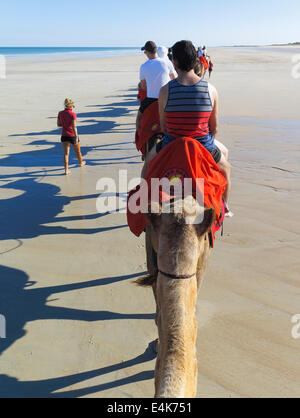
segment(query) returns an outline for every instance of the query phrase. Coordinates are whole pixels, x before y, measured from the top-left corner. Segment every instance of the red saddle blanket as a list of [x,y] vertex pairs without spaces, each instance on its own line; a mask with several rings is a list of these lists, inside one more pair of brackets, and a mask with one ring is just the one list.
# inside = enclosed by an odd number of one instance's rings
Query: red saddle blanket
[[138,130],[136,131],[135,142],[137,150],[142,152],[145,157],[146,149],[146,145],[149,140],[155,135],[161,133],[160,120],[159,113],[158,100],[147,107],[142,116]]
[[224,221],[226,212],[225,206],[224,202],[222,202],[221,211],[219,217],[218,215],[214,224],[211,229],[210,234],[210,243],[212,248],[214,248],[215,238],[216,234],[223,226]]
[[203,56],[199,58],[200,63],[201,63],[206,71],[208,68],[208,63],[207,59]]
[[138,92],[138,96],[137,97],[140,102],[140,104],[141,104],[143,100],[147,97],[147,90],[145,90],[140,87]]
[[[149,204],[151,200],[151,179],[155,178],[158,179],[167,178],[170,180],[176,178],[181,179],[188,178],[192,179],[192,193],[195,199],[197,188],[203,196],[204,205],[208,208],[212,207],[215,209],[217,217],[216,224],[213,228],[212,233],[213,238],[215,233],[221,227],[223,222],[222,215],[225,213],[223,205],[223,196],[227,184],[226,180],[220,171],[209,151],[205,148],[197,141],[191,138],[178,138],[162,150],[149,164],[146,177],[148,198]],[[132,213],[129,207],[129,203],[131,199],[136,199],[137,195],[141,193],[141,187],[139,186],[129,193],[127,211],[127,217],[129,228],[134,235],[140,236],[145,229],[147,224],[147,220],[145,214],[140,211],[137,213]],[[170,200],[173,196],[160,193],[160,202]],[[199,183],[196,179],[204,179],[204,188]],[[136,200],[137,206],[140,202],[140,198]]]

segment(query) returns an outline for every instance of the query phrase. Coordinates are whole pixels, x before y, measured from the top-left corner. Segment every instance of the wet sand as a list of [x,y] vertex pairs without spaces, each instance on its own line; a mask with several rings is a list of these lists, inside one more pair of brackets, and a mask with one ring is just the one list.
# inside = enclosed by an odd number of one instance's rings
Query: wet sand
[[[139,176],[142,162],[133,145],[135,116],[137,111],[136,90],[139,66],[144,60],[143,56],[91,60],[61,59],[41,63],[36,60],[9,61],[7,80],[1,80],[0,205],[1,222],[0,239],[0,311],[7,319],[7,340],[0,340],[0,397],[153,397],[155,356],[147,345],[158,336],[153,319],[155,308],[151,291],[135,287],[131,282],[146,270],[143,237],[136,239],[127,229],[125,213],[101,214],[96,211],[96,200],[100,193],[96,188],[97,179],[104,177],[118,178],[119,170],[128,170],[128,178]],[[292,316],[300,313],[299,274],[300,225],[298,219],[300,201],[299,120],[300,81],[291,77],[291,54],[274,47],[271,52],[230,48],[209,50],[215,65],[211,82],[219,89],[221,123],[219,137],[229,148],[233,171],[232,209],[236,216],[225,224],[225,235],[218,238],[198,304],[199,333],[197,342],[199,367],[198,397],[299,397],[300,369],[298,358],[300,341],[292,338]],[[82,149],[88,167],[80,169],[72,153],[71,176],[63,176],[61,147],[55,117],[69,95],[76,101]],[[121,206],[126,203],[121,194]]]

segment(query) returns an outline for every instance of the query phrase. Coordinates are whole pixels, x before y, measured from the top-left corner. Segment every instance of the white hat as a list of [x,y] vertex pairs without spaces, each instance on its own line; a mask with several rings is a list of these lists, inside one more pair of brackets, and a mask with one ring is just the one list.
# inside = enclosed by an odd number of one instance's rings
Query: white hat
[[159,58],[164,59],[168,57],[168,49],[164,46],[159,46],[158,49],[157,53],[158,53]]

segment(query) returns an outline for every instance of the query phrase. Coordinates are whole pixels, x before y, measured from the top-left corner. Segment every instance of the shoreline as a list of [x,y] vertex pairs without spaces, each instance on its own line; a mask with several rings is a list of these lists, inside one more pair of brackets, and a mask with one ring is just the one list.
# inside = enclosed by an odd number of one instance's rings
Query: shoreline
[[114,57],[131,55],[136,55],[140,50],[140,48],[134,47],[62,47],[0,47],[0,55],[4,56],[8,59],[29,58],[34,58],[41,57],[39,58],[54,57],[62,57],[64,56],[69,57],[76,56],[74,57],[99,58],[110,58]]
[[63,61],[72,60],[76,60],[81,61],[101,59],[121,58],[131,56],[138,56],[138,53],[134,54],[130,50],[130,53],[125,53],[120,55],[112,53],[107,55],[99,56],[96,52],[94,55],[89,53],[72,53],[66,54],[68,53],[39,54],[35,54],[29,55],[31,54],[8,55],[4,55],[5,59],[9,62],[16,61],[28,61],[41,62],[58,61],[65,60]]
[[[82,61],[86,60],[118,58],[133,56],[143,56],[139,48],[118,48],[114,49],[109,49],[106,51],[83,51],[43,53],[33,54],[19,54],[15,55],[11,54],[0,54],[5,57],[8,61],[27,61],[44,62],[66,60],[77,60]],[[238,45],[232,46],[210,47],[208,51],[225,50],[236,50],[240,49],[246,51],[273,52],[277,52],[279,51],[288,53],[296,50],[300,52],[300,44],[294,45],[270,45],[248,46]]]

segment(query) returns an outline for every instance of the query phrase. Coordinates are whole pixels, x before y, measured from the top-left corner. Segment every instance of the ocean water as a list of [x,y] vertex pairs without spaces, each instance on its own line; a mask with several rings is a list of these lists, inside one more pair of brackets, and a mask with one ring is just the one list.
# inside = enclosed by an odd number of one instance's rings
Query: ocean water
[[241,46],[237,46],[236,49],[247,50],[259,52],[265,52],[274,53],[274,52],[290,54],[300,54],[300,47],[296,46],[289,46],[285,47],[283,46],[279,47],[275,46],[256,46],[258,47],[252,46],[244,46],[246,47]]
[[7,59],[22,58],[30,58],[35,57],[46,58],[54,56],[74,56],[79,57],[81,56],[85,58],[88,57],[93,57],[97,58],[119,56],[137,55],[140,51],[140,48],[136,47],[0,47],[0,55],[4,55]]

